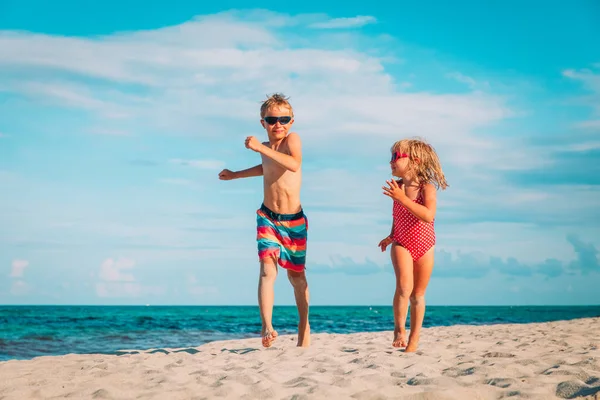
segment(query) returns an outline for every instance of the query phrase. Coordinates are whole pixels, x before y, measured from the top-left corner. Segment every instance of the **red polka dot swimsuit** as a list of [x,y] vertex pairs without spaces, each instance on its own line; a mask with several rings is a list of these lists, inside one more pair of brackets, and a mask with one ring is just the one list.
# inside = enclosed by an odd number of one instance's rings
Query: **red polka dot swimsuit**
[[[434,221],[428,223],[421,220],[416,217],[406,208],[398,202],[394,200],[393,205],[393,237],[394,242],[408,250],[415,262],[419,259],[430,249],[435,245],[435,240]],[[421,186],[416,199],[413,201],[424,206],[423,191]]]

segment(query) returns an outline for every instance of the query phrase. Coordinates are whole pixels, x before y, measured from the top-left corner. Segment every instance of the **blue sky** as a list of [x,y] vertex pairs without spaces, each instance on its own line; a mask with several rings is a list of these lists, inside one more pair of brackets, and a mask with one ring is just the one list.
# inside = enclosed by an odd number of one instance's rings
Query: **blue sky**
[[[598,2],[438,2],[434,4],[345,2],[343,6],[312,1],[285,4],[228,2],[116,1],[53,2],[8,0],[0,6],[0,304],[255,304],[258,269],[255,240],[255,212],[262,199],[261,179],[221,182],[216,177],[221,168],[242,169],[259,163],[259,157],[242,146],[247,135],[265,136],[259,124],[259,105],[266,95],[278,91],[290,96],[304,148],[302,202],[310,220],[308,272],[312,304],[390,304],[395,284],[388,254],[379,253],[377,243],[390,231],[391,203],[379,190],[389,175],[389,146],[403,137],[423,136],[438,150],[450,187],[438,195],[436,265],[427,296],[429,304],[600,304],[600,262],[600,62]],[[293,294],[283,274],[276,284],[276,304],[293,304]]]

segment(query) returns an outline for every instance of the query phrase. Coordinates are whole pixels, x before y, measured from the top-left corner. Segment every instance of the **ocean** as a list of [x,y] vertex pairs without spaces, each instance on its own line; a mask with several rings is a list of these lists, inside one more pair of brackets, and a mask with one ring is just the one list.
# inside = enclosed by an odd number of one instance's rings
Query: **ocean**
[[[15,359],[30,359],[38,356],[61,355],[72,353],[88,353],[118,354],[119,350],[196,347],[210,341],[258,337],[261,329],[258,306],[0,306],[0,361]],[[478,325],[542,322],[588,317],[600,317],[600,306],[427,306],[424,327],[455,325],[459,324]],[[370,331],[387,331],[393,329],[392,306],[312,306],[310,310],[310,320],[312,333],[350,333]],[[295,306],[276,306],[274,310],[274,325],[279,334],[292,334],[296,332],[297,316]]]

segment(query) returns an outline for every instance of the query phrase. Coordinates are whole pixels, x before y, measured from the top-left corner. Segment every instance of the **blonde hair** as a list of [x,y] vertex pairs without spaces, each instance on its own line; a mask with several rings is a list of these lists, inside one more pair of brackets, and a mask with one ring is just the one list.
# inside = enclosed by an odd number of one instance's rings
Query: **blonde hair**
[[446,189],[448,184],[442,170],[440,161],[433,147],[421,139],[405,139],[395,142],[391,148],[391,152],[397,151],[401,153],[406,153],[409,157],[411,169],[415,176],[420,182],[433,183],[437,188]]
[[269,110],[274,107],[285,107],[289,109],[292,117],[294,116],[292,107],[288,100],[289,98],[281,93],[276,93],[266,98],[268,99],[264,101],[261,106],[260,111],[261,118],[263,118]]

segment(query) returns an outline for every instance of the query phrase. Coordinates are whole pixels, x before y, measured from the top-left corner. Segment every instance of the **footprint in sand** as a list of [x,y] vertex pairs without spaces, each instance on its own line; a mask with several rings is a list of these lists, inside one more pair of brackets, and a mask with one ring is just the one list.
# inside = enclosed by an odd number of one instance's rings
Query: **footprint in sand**
[[499,352],[489,352],[485,354],[482,356],[485,358],[514,358],[515,356],[514,354]]
[[158,353],[169,354],[169,351],[168,351],[164,349],[154,349],[156,350],[149,351],[148,354],[153,354]]
[[592,387],[583,383],[576,381],[566,381],[558,384],[556,390],[556,396],[561,398],[568,399],[572,399],[580,397],[593,396],[600,392],[600,386]]
[[411,386],[431,385],[435,384],[435,379],[424,377],[413,377],[407,381],[407,384]]
[[200,351],[193,348],[185,348],[187,349],[182,349],[174,351],[176,353],[185,352],[192,355],[199,353]]
[[103,389],[99,389],[92,393],[92,398],[97,399],[106,399],[111,398],[109,392]]
[[524,395],[519,391],[516,391],[512,390],[514,391],[508,391],[504,393],[501,397],[502,398],[517,398],[515,399],[524,398],[528,397]]
[[489,385],[494,386],[501,388],[507,388],[516,383],[517,382],[513,379],[507,378],[491,378],[493,379],[488,379],[484,381],[484,383]]
[[358,349],[352,348],[342,348],[341,350],[342,352],[351,353],[357,353],[358,351]]
[[568,367],[564,368],[560,368],[560,366],[554,366],[542,372],[542,374],[547,375],[572,376],[589,385],[595,384],[596,382],[600,381],[599,377],[591,376],[583,370],[579,368]]
[[243,355],[254,351],[258,351],[260,349],[254,348],[250,348],[234,349],[229,349],[225,348],[221,349],[221,352],[226,352]]
[[442,375],[447,376],[453,378],[472,375],[475,373],[480,369],[476,367],[472,367],[464,369],[456,368],[457,367],[452,367],[446,369],[442,371]]
[[284,381],[284,385],[288,387],[293,387],[297,388],[304,387],[315,386],[319,383],[315,380],[310,378],[302,377],[298,377],[285,382]]

